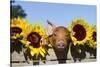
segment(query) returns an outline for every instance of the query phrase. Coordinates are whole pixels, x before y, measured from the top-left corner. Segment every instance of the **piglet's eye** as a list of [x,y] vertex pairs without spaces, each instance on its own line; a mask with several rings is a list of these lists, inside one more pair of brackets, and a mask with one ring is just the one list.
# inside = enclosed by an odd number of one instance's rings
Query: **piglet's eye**
[[55,33],[52,35],[57,36],[57,34]]
[[66,37],[70,35],[66,34],[65,37],[66,35]]

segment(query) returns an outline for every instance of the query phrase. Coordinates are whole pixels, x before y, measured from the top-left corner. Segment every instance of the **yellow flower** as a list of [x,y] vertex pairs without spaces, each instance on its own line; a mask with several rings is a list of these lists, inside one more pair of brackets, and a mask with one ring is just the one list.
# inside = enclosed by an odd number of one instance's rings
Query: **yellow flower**
[[89,38],[90,32],[87,30],[89,30],[89,26],[88,25],[85,21],[80,18],[79,19],[73,20],[70,27],[69,28],[69,29],[71,33],[70,34],[72,41],[74,45],[83,45],[85,42],[86,44],[86,42]]
[[24,39],[23,38],[23,36],[21,35],[28,25],[28,22],[26,20],[22,19],[19,17],[18,18],[12,19],[10,22],[10,29],[11,43],[11,52],[12,54],[14,50],[15,51],[19,53],[21,50],[22,52],[22,46],[23,46],[20,40]]
[[17,39],[15,38],[20,37],[20,35],[26,28],[28,24],[27,21],[18,17],[19,18],[12,19],[10,24],[11,34],[11,38],[14,39],[12,38]]
[[42,55],[40,56],[45,57],[46,53],[47,55],[47,50],[46,49],[42,47],[41,43],[42,39],[46,38],[46,33],[44,28],[43,30],[43,27],[38,24],[38,21],[34,26],[30,25],[25,29],[27,30],[23,32],[24,38],[25,39],[20,41],[23,43],[24,43],[24,45],[30,49],[30,52],[31,56],[36,56],[37,59],[39,55]]
[[90,45],[92,48],[96,48],[97,43],[96,40],[97,35],[96,30],[96,26],[92,26],[90,30],[91,34],[92,35],[88,38],[90,38],[89,42],[90,40]]

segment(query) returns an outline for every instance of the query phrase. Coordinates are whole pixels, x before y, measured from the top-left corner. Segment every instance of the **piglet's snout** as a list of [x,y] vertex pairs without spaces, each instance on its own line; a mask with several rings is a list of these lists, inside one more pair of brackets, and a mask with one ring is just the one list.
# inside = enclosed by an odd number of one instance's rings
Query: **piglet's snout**
[[65,47],[65,42],[62,40],[57,40],[56,43],[57,46],[55,47],[60,48],[65,48],[66,46]]

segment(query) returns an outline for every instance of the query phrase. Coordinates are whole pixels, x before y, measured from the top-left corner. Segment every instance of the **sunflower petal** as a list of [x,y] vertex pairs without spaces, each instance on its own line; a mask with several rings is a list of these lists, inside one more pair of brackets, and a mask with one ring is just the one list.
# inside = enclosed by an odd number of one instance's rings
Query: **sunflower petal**
[[32,49],[30,52],[31,56],[34,56],[36,54]]
[[45,57],[45,54],[41,51],[40,50],[40,55],[43,57]]

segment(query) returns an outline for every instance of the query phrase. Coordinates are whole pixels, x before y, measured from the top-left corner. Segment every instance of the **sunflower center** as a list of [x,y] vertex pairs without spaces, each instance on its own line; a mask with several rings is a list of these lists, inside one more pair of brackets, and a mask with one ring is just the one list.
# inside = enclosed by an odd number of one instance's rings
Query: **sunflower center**
[[38,33],[34,32],[32,32],[28,35],[27,40],[31,42],[31,44],[29,44],[35,48],[39,48],[40,47],[40,43],[41,37]]
[[73,30],[75,33],[74,37],[79,41],[82,41],[86,36],[86,31],[84,27],[82,25],[78,24],[74,26]]
[[9,28],[11,29],[10,33],[11,31],[11,36],[18,34],[20,34],[22,31],[22,29],[18,27],[13,27]]
[[93,32],[93,36],[92,34],[93,37],[93,40],[96,41],[96,32]]

